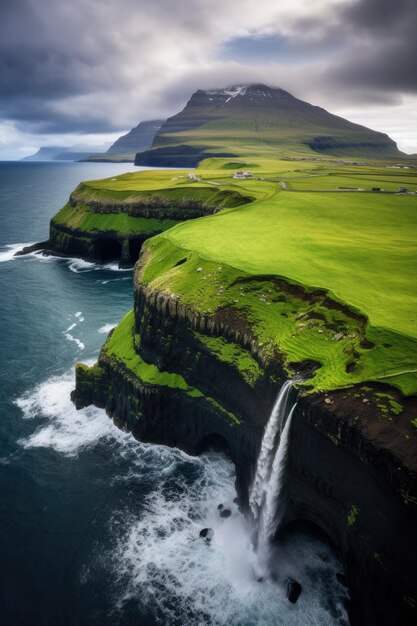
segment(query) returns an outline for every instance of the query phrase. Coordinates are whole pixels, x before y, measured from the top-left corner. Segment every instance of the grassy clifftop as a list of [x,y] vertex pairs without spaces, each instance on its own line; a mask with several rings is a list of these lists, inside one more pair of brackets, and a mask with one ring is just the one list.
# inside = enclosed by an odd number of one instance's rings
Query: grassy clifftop
[[[146,171],[83,184],[74,192],[70,203],[53,219],[62,225],[92,232],[108,230],[131,235],[137,232],[152,234],[158,229],[162,233],[143,244],[140,280],[152,289],[162,291],[203,315],[224,321],[233,320],[245,333],[248,328],[267,357],[273,359],[278,353],[290,375],[299,362],[313,362],[319,365],[308,384],[317,390],[332,390],[371,380],[392,385],[407,395],[417,394],[417,289],[415,279],[417,267],[417,176],[414,167],[384,162],[369,165],[348,160],[280,160],[255,156],[239,159],[210,159],[203,161],[190,179],[185,171]],[[203,208],[214,214],[180,223],[185,206]],[[253,175],[247,179],[231,178],[234,172],[248,169]],[[224,354],[226,349],[216,344],[217,353]],[[239,361],[237,353],[229,357]]]
[[[318,172],[311,163],[277,163],[275,180],[270,171],[271,163],[262,161],[254,178],[239,183],[246,193],[258,198],[255,202],[208,217],[178,225],[146,243],[141,280],[152,288],[164,291],[203,314],[236,318],[251,327],[266,353],[280,352],[291,373],[291,364],[310,359],[321,364],[310,384],[316,389],[331,390],[370,380],[394,385],[407,395],[417,393],[417,290],[415,281],[417,252],[417,197],[412,194],[374,193],[344,191],[331,184],[345,176],[346,164]],[[414,171],[361,166],[354,168],[354,176],[371,190],[384,176],[392,187],[406,180],[410,189],[417,181]],[[308,176],[317,189],[295,193],[285,189],[290,179],[292,185]],[[226,162],[219,162],[219,182],[225,171]],[[329,193],[319,190],[326,176]]]
[[53,217],[52,224],[89,233],[113,231],[121,235],[142,233],[146,235],[163,231],[172,226],[178,221],[212,213],[225,207],[233,207],[252,201],[252,197],[244,196],[231,185],[220,186],[196,180],[192,185],[184,172],[154,172],[126,173],[118,177],[81,183],[71,195],[69,202]]

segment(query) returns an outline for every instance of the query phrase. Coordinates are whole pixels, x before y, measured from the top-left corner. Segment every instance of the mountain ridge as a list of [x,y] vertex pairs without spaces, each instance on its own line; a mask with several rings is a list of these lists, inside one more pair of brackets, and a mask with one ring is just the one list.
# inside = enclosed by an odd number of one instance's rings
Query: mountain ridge
[[[299,99],[283,89],[258,83],[237,85],[216,89],[199,89],[193,93],[182,111],[168,118],[156,134],[151,148],[136,156],[136,165],[156,165],[189,166],[196,163],[208,154],[212,156],[225,154],[242,155],[256,150],[258,154],[289,156],[293,154],[308,156],[320,154],[330,154],[334,156],[344,156],[401,157],[402,153],[398,149],[396,143],[386,134],[372,130],[333,114],[322,108]],[[175,157],[175,148],[188,146],[189,156],[185,158],[183,153]]]
[[126,133],[118,138],[108,149],[104,154],[91,154],[84,161],[127,162],[133,162],[136,154],[145,150],[151,146],[156,134],[166,120],[160,119],[155,119],[147,121],[143,121]]

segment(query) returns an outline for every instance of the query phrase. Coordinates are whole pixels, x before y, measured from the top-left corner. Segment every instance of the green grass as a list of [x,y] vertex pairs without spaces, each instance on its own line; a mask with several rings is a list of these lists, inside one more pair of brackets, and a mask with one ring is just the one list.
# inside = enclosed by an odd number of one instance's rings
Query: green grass
[[348,526],[352,526],[356,523],[359,512],[359,510],[357,506],[356,505],[352,505],[347,517]]
[[[165,178],[157,177],[159,187],[154,188],[155,179],[151,187],[149,177],[143,176],[144,172],[140,172],[140,176],[136,173],[129,173],[116,178],[81,183],[72,195],[77,201],[86,204],[94,200],[111,200],[123,207],[128,208],[130,203],[153,200],[156,204],[158,200],[172,204],[173,211],[185,201],[192,201],[201,203],[206,208],[220,208],[224,206],[235,207],[249,200],[241,196],[233,185],[230,176],[219,177],[224,184],[220,188],[209,183],[210,172],[206,173],[207,181],[190,181],[187,176],[183,174],[170,178],[165,171]],[[139,188],[142,184],[145,185],[143,189]]]
[[261,376],[263,372],[256,360],[251,356],[249,352],[235,343],[220,337],[207,336],[200,333],[194,332],[197,339],[214,355],[222,361],[237,368],[241,373],[244,379],[248,384],[253,386]]
[[136,351],[134,345],[134,313],[133,310],[126,315],[114,330],[109,338],[103,348],[103,352],[110,357],[114,358],[125,366],[140,380],[145,384],[159,386],[181,391],[194,398],[200,398],[208,402],[225,416],[231,425],[240,423],[238,418],[232,413],[226,410],[212,397],[205,395],[197,388],[189,385],[183,377],[179,374],[166,371],[162,371],[155,365],[146,362]]
[[[149,236],[170,228],[183,219],[184,209],[187,216],[197,216],[201,214],[196,206],[208,211],[217,210],[225,207],[232,208],[251,201],[255,198],[248,195],[249,191],[231,184],[230,176],[225,176],[220,185],[203,182],[190,182],[183,172],[176,176],[171,172],[158,172],[145,172],[131,173],[108,179],[81,183],[72,194],[72,201],[66,204],[52,219],[53,224],[63,226],[90,234],[101,232],[115,232],[121,235],[134,235],[141,234]],[[130,214],[135,202],[142,202],[149,216],[145,217]],[[109,205],[109,212],[94,212],[89,205],[94,201]],[[158,217],[162,206],[164,218]]]
[[[104,349],[106,354],[115,358],[120,361],[142,381],[147,384],[168,387],[174,389],[179,389],[191,393],[195,396],[197,390],[189,386],[181,375],[173,373],[160,371],[155,365],[145,362],[137,353],[134,348],[133,340],[134,318],[134,314],[131,310],[123,319],[115,329],[106,343]],[[197,395],[202,395],[199,391]]]
[[116,232],[120,234],[127,235],[142,233],[148,235],[159,233],[173,226],[179,222],[168,219],[161,220],[153,218],[138,217],[134,217],[124,213],[105,214],[93,213],[87,205],[79,204],[75,207],[67,204],[53,217],[52,222],[57,225],[63,225],[69,228],[83,231],[88,233],[101,232]]
[[[366,186],[417,187],[417,175],[415,169],[390,169],[386,160],[379,165],[357,165],[339,160],[280,160],[255,152],[238,158],[255,174],[250,180],[232,180],[233,170],[242,168],[235,158],[206,159],[196,171],[201,181],[190,183],[186,171],[145,171],[82,184],[76,191],[88,200],[104,198],[124,202],[151,194],[177,200],[192,198],[207,203],[217,203],[220,197],[226,197],[221,213],[183,223],[135,217],[123,213],[97,214],[81,203],[75,209],[68,205],[53,219],[58,223],[82,230],[116,230],[124,234],[164,232],[144,245],[146,261],[141,280],[153,287],[171,293],[207,316],[222,310],[247,321],[264,354],[272,357],[279,352],[290,375],[293,364],[310,358],[322,364],[309,384],[315,389],[334,389],[368,381],[377,381],[393,385],[408,395],[417,394],[417,196],[347,192],[328,193],[322,189],[334,189],[345,184]],[[205,345],[223,361],[238,365],[243,375],[256,380],[256,367],[246,362],[245,352],[221,340],[206,339]],[[285,192],[279,184],[282,180],[294,189],[301,185],[308,184],[312,191]],[[236,206],[242,196],[255,198],[253,203]],[[302,291],[284,284],[302,287]],[[336,304],[329,304],[326,294]]]
[[415,278],[417,271],[417,203],[415,197],[362,195],[345,193],[334,195],[322,194],[291,194],[276,191],[270,198],[227,212],[178,226],[164,235],[175,245],[197,251],[200,256],[216,263],[227,261],[228,265],[252,275],[263,274],[283,276],[297,283],[328,289],[341,301],[358,309],[368,316],[372,325],[386,328],[417,338],[417,291]]
[[[278,350],[291,375],[292,371],[291,364],[309,359],[320,362],[322,366],[309,383],[316,389],[329,390],[348,386],[368,380],[377,380],[395,385],[406,394],[417,393],[417,378],[415,374],[382,378],[385,374],[416,368],[417,343],[415,339],[388,330],[371,328],[365,318],[357,318],[349,314],[349,309],[337,308],[337,303],[331,306],[324,292],[318,298],[314,289],[305,288],[302,296],[285,287],[285,282],[277,283],[273,276],[267,277],[252,276],[223,263],[213,263],[195,253],[175,245],[167,238],[162,235],[145,243],[145,266],[141,280],[152,288],[164,291],[174,295],[203,314],[214,316],[218,310],[227,310],[232,317],[239,317],[247,321],[264,353],[272,357]],[[362,347],[363,338],[376,344],[372,349]],[[356,364],[354,372],[348,372],[347,368],[352,361]],[[340,331],[344,337],[339,340],[334,340]],[[239,358],[229,358],[239,364]]]
[[398,192],[400,187],[404,187],[411,191],[417,191],[417,179],[415,170],[394,169],[388,168],[378,168],[370,166],[358,166],[354,168],[340,165],[336,170],[321,165],[299,173],[293,172],[283,175],[282,180],[287,183],[289,189],[303,191],[337,191],[343,189],[361,189],[365,191],[371,191],[375,186],[388,192]]
[[[203,313],[213,315],[221,308],[229,308],[249,322],[264,352],[271,355],[279,349],[287,365],[311,358],[323,364],[312,381],[315,389],[333,389],[368,380],[394,385],[407,395],[417,393],[417,291],[415,281],[417,265],[417,199],[412,196],[348,193],[293,193],[282,191],[270,178],[273,174],[274,161],[260,159],[259,178],[240,181],[242,188],[258,199],[254,203],[178,225],[145,245],[148,261],[143,276],[144,282],[174,294]],[[332,299],[346,308],[344,313],[322,304],[279,291],[273,277],[281,277],[290,284],[301,285],[308,294],[318,288],[327,291]],[[277,161],[275,176],[278,181],[284,173],[300,174],[296,170],[306,170],[312,163]],[[361,347],[363,338],[375,345],[370,349]],[[361,314],[362,322],[349,315],[349,310]],[[374,174],[391,172],[385,168],[373,168]],[[308,315],[308,324],[296,319],[300,314]],[[218,164],[224,173],[228,161],[223,159]],[[338,331],[345,336],[339,341],[333,340]],[[235,282],[244,278],[247,286]],[[354,371],[346,370],[354,363]],[[213,168],[213,159],[206,164]]]

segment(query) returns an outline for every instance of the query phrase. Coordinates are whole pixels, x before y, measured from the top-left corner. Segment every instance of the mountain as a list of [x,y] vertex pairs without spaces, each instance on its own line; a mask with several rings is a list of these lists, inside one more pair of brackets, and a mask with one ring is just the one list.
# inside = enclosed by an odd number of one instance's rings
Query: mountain
[[135,165],[193,166],[200,160],[209,156],[237,156],[247,154],[255,154],[289,156],[316,156],[323,153],[338,156],[385,157],[389,158],[402,156],[393,140],[385,134],[371,130],[332,114],[320,107],[312,105],[295,97],[286,91],[260,84],[254,84],[211,90],[199,90],[194,93],[183,110],[166,121],[159,130],[150,149],[136,155]]
[[122,136],[107,150],[106,154],[117,154],[132,153],[133,155],[137,152],[140,152],[150,147],[157,132],[159,131],[165,120],[153,120],[149,121],[140,122],[140,123],[126,134]]
[[37,152],[21,159],[23,161],[45,161],[54,160],[56,156],[61,153],[69,150],[69,147],[59,146],[53,147],[40,147]]
[[104,151],[107,147],[107,145],[99,146],[94,146],[83,144],[79,144],[72,146],[56,146],[42,147],[35,153],[21,159],[23,161],[46,161],[55,160],[76,161],[85,158],[94,151],[101,149]]
[[158,132],[165,120],[150,120],[141,122],[127,133],[118,138],[110,147],[105,154],[94,154],[87,158],[88,161],[133,161],[135,157],[136,153],[144,151],[151,146],[157,132]]

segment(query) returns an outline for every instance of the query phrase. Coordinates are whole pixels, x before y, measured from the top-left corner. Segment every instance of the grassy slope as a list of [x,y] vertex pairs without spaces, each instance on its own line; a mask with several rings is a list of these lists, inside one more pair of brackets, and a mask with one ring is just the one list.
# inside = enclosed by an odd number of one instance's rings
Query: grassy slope
[[105,352],[110,356],[114,357],[125,364],[132,372],[146,384],[154,384],[182,390],[193,393],[193,388],[189,387],[183,378],[177,374],[165,372],[160,372],[156,366],[145,362],[134,350],[133,345],[134,313],[130,311],[119,324],[108,339],[105,345]]
[[[123,319],[114,330],[111,334],[103,348],[104,353],[126,366],[136,377],[146,385],[155,385],[181,391],[194,398],[201,398],[208,402],[222,412],[231,425],[239,423],[239,419],[233,414],[225,409],[213,398],[206,396],[198,389],[189,385],[181,375],[165,371],[161,372],[157,366],[148,363],[135,351],[133,338],[134,330],[134,313],[132,309]],[[94,367],[89,369],[94,376]]]
[[165,236],[176,245],[195,250],[203,257],[213,262],[224,262],[249,274],[271,274],[284,276],[295,282],[329,289],[341,300],[356,307],[368,315],[373,325],[382,326],[417,337],[417,297],[415,281],[417,270],[417,248],[416,197],[385,196],[350,194],[294,194],[277,191],[270,198],[193,223],[189,222],[171,230]]
[[[313,381],[316,388],[330,389],[368,380],[381,380],[397,386],[406,394],[417,394],[417,292],[415,283],[417,250],[417,198],[411,196],[341,192],[294,193],[282,191],[276,182],[303,174],[314,173],[316,166],[306,162],[295,163],[275,162],[275,172],[271,161],[262,159],[256,172],[263,180],[238,181],[237,186],[259,199],[252,204],[177,226],[147,244],[148,264],[143,279],[154,286],[174,293],[200,310],[214,313],[220,307],[231,307],[250,321],[257,335],[271,354],[276,346],[285,353],[287,363],[311,358],[320,361],[323,365]],[[279,276],[310,288],[320,287],[329,291],[336,300],[363,314],[369,320],[363,329],[349,316],[338,317],[325,306],[304,303],[285,293],[286,302],[280,302],[276,287],[268,278],[247,289],[233,283],[238,277]],[[383,168],[357,167],[354,176],[370,178],[372,187],[380,176],[395,176],[397,185],[399,172]],[[324,321],[304,324],[295,318],[302,312],[319,314]],[[217,177],[212,171],[211,176],[220,182],[228,168],[227,162],[219,160]],[[401,171],[401,178],[406,177],[408,186],[417,182],[414,172]],[[333,189],[335,169],[347,166],[335,164],[334,170],[327,170],[329,188]],[[335,331],[330,329],[343,328],[345,337],[340,341],[334,341]],[[359,342],[364,338],[376,344],[373,349],[364,349]],[[356,360],[356,369],[348,374],[345,366]],[[174,268],[175,263],[185,258],[186,262]]]
[[[181,207],[175,205],[183,200],[200,202],[207,208],[233,207],[249,200],[242,197],[236,185],[230,184],[230,173],[226,171],[221,179],[225,183],[222,187],[203,182],[190,182],[182,170],[178,172],[172,171],[149,171],[125,174],[117,177],[81,183],[72,195],[77,199],[76,207],[68,203],[53,217],[53,223],[71,228],[93,233],[115,231],[124,235],[143,233],[145,235],[161,232],[175,225],[181,217]],[[164,208],[165,214],[172,215],[173,219],[148,218],[129,215],[122,212],[107,213],[105,214],[93,212],[88,204],[92,201],[108,201],[128,208],[130,203],[149,199],[160,199],[174,202],[171,209]],[[217,170],[213,170],[213,175],[219,174]],[[152,208],[148,210],[152,215]],[[206,173],[210,175],[210,169]]]
[[[198,310],[212,314],[223,307],[249,321],[264,351],[272,355],[279,348],[291,373],[291,363],[311,359],[323,363],[313,380],[314,388],[333,389],[368,380],[379,380],[395,385],[407,394],[417,394],[417,296],[415,283],[417,250],[417,197],[411,195],[379,194],[337,191],[342,185],[370,189],[375,186],[393,190],[401,186],[417,189],[417,177],[414,169],[390,169],[386,160],[379,165],[355,165],[349,160],[279,160],[253,154],[236,159],[206,159],[196,171],[201,181],[190,183],[185,171],[145,171],[82,184],[76,192],[86,199],[108,199],[128,202],[145,195],[155,195],[178,200],[185,198],[216,204],[222,194],[228,194],[231,208],[237,193],[254,198],[254,203],[223,210],[216,215],[183,223],[134,217],[124,214],[104,215],[91,213],[82,202],[76,210],[68,205],[54,218],[69,226],[89,229],[115,229],[124,233],[166,231],[145,245],[148,262],[143,279],[153,286],[175,294]],[[224,361],[237,363],[248,379],[255,380],[259,373],[246,354],[221,341],[200,338],[204,346]],[[318,287],[328,290],[334,299],[361,313],[367,321],[357,319],[313,297],[311,290]],[[287,282],[303,285],[308,294],[303,298],[277,284],[275,277],[283,277]],[[231,179],[237,169],[251,169],[255,177],[245,180]],[[376,345],[371,349],[362,343],[364,339]],[[333,339],[338,330],[344,334],[341,340]]]
[[75,208],[67,204],[54,216],[53,220],[54,224],[63,225],[72,229],[77,229],[86,232],[116,232],[125,235],[137,233],[149,234],[158,233],[174,226],[177,222],[173,220],[166,219],[162,220],[140,217],[134,217],[123,213],[115,214],[99,214],[91,212],[88,206],[83,204],[78,204]]

